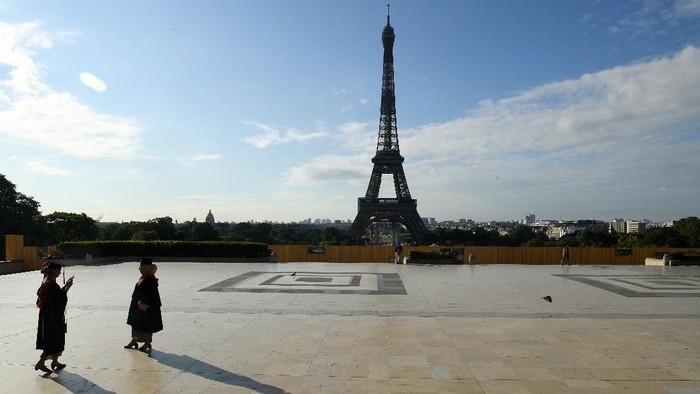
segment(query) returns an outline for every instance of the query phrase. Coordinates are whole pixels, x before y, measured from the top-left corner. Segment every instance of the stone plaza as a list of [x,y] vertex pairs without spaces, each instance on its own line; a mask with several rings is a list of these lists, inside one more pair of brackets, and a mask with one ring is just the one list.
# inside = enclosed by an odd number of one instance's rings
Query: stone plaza
[[165,329],[155,335],[151,354],[122,348],[131,338],[126,319],[131,293],[139,275],[137,261],[114,264],[70,266],[64,269],[66,277],[76,276],[68,300],[66,349],[61,359],[68,367],[48,376],[33,369],[40,352],[35,349],[38,310],[34,304],[41,276],[37,271],[0,276],[0,393],[373,393],[406,392],[425,393],[552,393],[563,392],[608,393],[700,393],[700,267],[509,265],[417,265],[313,263],[190,263],[157,261]]

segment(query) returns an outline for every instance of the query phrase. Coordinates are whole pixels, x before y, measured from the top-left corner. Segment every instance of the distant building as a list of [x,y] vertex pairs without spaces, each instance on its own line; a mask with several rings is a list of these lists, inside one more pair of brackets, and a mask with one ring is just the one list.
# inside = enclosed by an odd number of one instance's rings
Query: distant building
[[626,232],[629,233],[643,234],[646,228],[646,223],[638,221],[627,221],[626,224]]
[[438,225],[438,223],[434,217],[423,217],[421,219],[426,226],[429,227],[434,227]]
[[205,222],[211,224],[209,225],[213,225],[215,224],[215,220],[213,215],[211,211],[211,209],[209,209],[209,211],[207,215],[206,214]]
[[533,224],[536,220],[536,215],[534,214],[530,214],[526,215],[523,221],[524,226],[525,225],[528,225]]
[[626,233],[626,223],[624,219],[615,218],[610,224],[611,230],[617,233]]

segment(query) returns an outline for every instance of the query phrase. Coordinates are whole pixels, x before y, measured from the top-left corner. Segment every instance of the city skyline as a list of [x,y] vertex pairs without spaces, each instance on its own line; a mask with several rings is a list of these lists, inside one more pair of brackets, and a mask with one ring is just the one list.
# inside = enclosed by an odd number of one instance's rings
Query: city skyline
[[[77,212],[105,222],[139,221],[168,216],[180,222],[202,217],[210,208],[219,222],[275,221],[291,222],[304,218],[353,218],[357,212],[357,198],[364,195],[377,140],[382,68],[381,32],[386,22],[386,1],[207,1],[194,5],[161,1],[104,3],[0,0],[0,173],[41,204],[42,213]],[[533,212],[542,218],[611,220],[618,217],[660,222],[698,215],[700,183],[700,0],[665,0],[638,2],[589,1],[521,3],[447,0],[439,3],[409,0],[391,4],[391,22],[396,32],[394,55],[398,133],[406,176],[421,216],[452,220],[518,220]],[[383,189],[381,197],[391,197],[393,190]],[[393,185],[386,177],[381,186]]]

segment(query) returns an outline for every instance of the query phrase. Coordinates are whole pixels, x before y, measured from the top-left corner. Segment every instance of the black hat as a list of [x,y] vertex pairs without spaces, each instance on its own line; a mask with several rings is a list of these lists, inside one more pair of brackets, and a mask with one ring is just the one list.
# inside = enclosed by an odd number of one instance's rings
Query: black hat
[[45,263],[45,267],[48,269],[61,269],[62,267],[61,265],[53,261],[50,261],[50,260]]
[[142,257],[141,260],[141,265],[152,265],[153,259],[151,258]]

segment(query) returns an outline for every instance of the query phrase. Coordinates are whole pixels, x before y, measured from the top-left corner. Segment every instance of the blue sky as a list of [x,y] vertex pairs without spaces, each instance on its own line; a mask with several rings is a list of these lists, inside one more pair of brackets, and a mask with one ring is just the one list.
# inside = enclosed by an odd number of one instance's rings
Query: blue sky
[[[0,0],[0,173],[41,204],[41,213],[82,212],[101,221],[146,220],[167,215],[178,221],[203,219],[210,208],[218,221],[295,221],[307,218],[352,219],[368,184],[377,141],[382,64],[381,32],[386,22],[386,1],[342,0],[120,1],[116,2]],[[391,22],[397,35],[394,50],[399,139],[407,180],[421,216],[442,220],[468,218],[480,221],[519,219],[532,212],[542,219],[648,219],[660,221],[700,215],[700,0],[594,1],[542,1],[402,0],[391,2]],[[380,197],[395,197],[392,178],[384,177]]]

